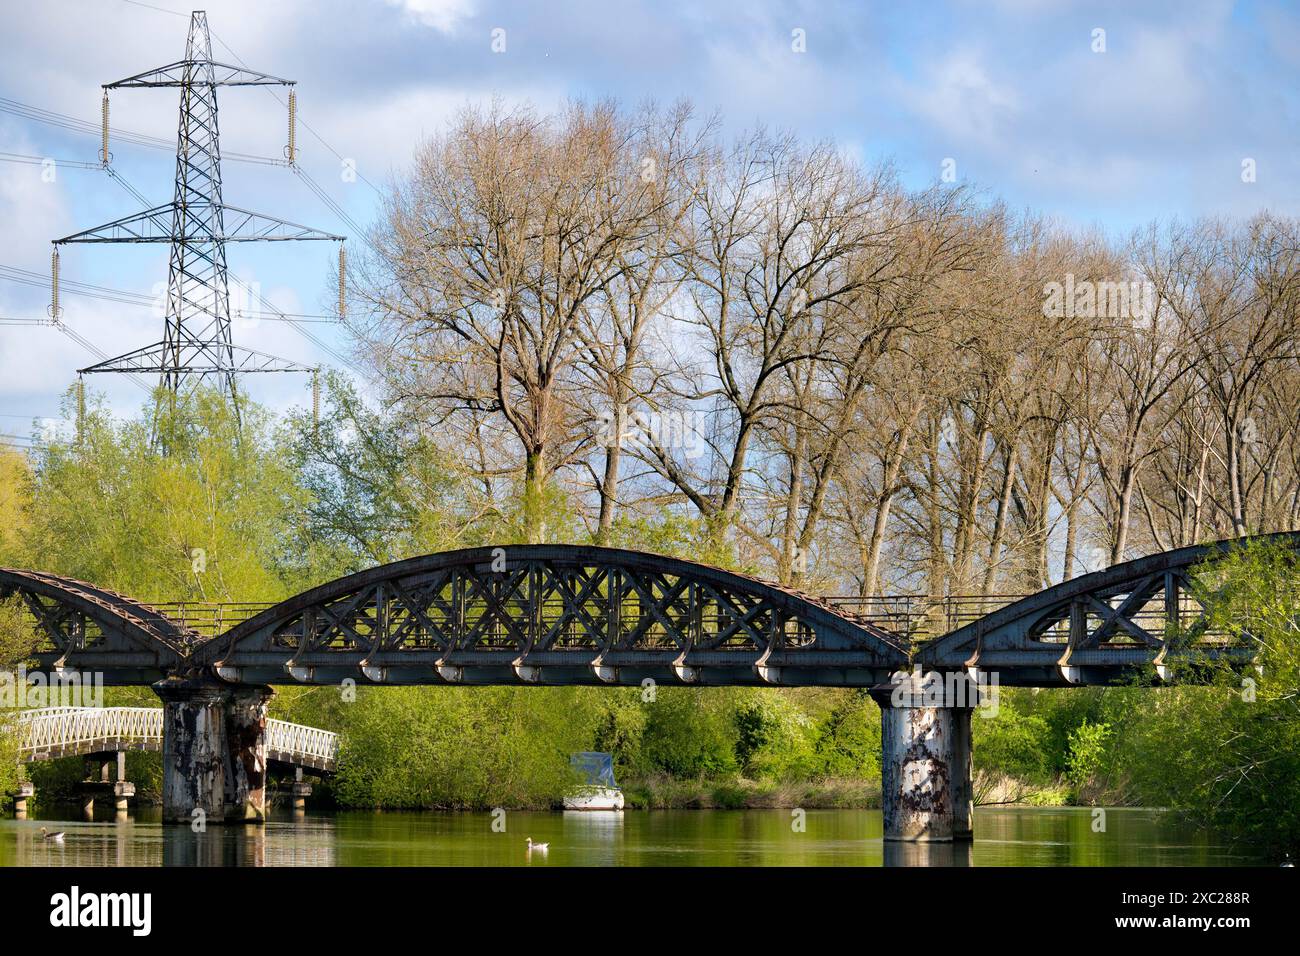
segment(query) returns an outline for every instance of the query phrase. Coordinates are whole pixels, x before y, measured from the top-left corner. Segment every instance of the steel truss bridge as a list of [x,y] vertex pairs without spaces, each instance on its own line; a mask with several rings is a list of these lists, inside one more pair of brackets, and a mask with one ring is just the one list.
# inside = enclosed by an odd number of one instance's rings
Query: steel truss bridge
[[[905,669],[994,673],[1002,686],[1047,686],[1130,683],[1136,676],[1175,681],[1198,662],[1225,658],[1246,665],[1255,653],[1249,636],[1233,639],[1212,630],[1192,580],[1197,566],[1248,538],[1163,552],[1087,574],[968,619],[949,611],[925,640],[895,600],[836,603],[745,575],[648,553],[582,546],[536,545],[467,549],[413,558],[348,575],[267,607],[230,605],[211,609],[204,620],[182,607],[169,612],[91,584],[35,571],[0,570],[0,599],[18,597],[37,625],[36,670],[56,678],[93,672],[107,684],[144,684],[165,678],[214,679],[230,685],[313,684],[636,684],[880,686]],[[1284,533],[1260,538],[1300,547],[1300,534]]]
[[[17,719],[19,761],[27,763],[63,757],[125,751],[162,751],[164,730],[163,709],[155,707],[48,707],[21,712]],[[335,770],[338,751],[338,735],[321,729],[271,719],[266,721],[265,744],[268,761],[329,773]]]

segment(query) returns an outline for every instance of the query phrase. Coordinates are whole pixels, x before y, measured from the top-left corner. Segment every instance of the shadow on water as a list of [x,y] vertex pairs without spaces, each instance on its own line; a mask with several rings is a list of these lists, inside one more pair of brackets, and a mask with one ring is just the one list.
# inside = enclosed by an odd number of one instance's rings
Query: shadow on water
[[[1247,850],[1228,847],[1162,811],[1109,809],[1099,819],[1090,808],[978,808],[974,843],[885,843],[879,811],[853,810],[644,811],[539,813],[509,812],[499,819],[488,813],[391,812],[275,813],[265,827],[212,825],[197,833],[187,826],[162,826],[157,809],[145,808],[122,820],[111,814],[87,823],[73,811],[67,820],[0,820],[0,865],[11,866],[474,866],[1110,866],[1249,865],[1260,861]],[[45,841],[40,833],[41,825],[66,831],[62,845]],[[546,851],[526,849],[528,839],[550,845]]]

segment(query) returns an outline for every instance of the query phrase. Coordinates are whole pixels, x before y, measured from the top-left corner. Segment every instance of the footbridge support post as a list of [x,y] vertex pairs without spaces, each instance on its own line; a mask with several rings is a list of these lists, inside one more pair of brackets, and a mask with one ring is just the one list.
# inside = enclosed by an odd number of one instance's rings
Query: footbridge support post
[[895,683],[873,689],[873,696],[881,709],[882,731],[882,808],[886,841],[948,841],[972,838],[973,791],[971,785],[971,715],[977,700],[977,687],[960,674],[910,674],[901,674]]
[[224,685],[214,681],[170,678],[152,685],[163,703],[163,822],[209,825],[227,820],[258,823],[265,821],[266,748],[265,735],[267,705],[273,692],[268,688]]

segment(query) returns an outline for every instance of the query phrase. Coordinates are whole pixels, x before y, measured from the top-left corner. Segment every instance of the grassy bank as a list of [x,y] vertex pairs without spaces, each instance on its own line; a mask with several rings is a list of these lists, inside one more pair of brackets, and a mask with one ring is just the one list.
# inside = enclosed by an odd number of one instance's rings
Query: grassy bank
[[624,782],[625,798],[629,809],[739,809],[784,808],[825,809],[832,808],[880,808],[880,783],[878,779],[835,778],[776,783],[739,777],[723,779],[696,778],[683,779],[661,774]]

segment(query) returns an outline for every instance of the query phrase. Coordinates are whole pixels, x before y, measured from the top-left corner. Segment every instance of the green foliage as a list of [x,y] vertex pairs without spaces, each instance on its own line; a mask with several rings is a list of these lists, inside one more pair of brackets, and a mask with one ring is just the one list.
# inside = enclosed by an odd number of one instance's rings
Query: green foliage
[[677,776],[690,777],[735,774],[739,768],[735,750],[735,731],[729,691],[719,689],[657,688],[654,703],[647,705],[647,717],[641,743],[642,753],[641,769],[648,771],[663,771]]
[[789,695],[774,690],[758,689],[740,692],[734,711],[736,760],[743,772],[751,778],[785,781],[805,778],[814,771],[816,760],[815,726]]
[[1066,777],[1076,789],[1082,788],[1091,782],[1102,767],[1106,752],[1106,744],[1112,728],[1108,725],[1090,723],[1086,721],[1070,733],[1068,751],[1066,759]]
[[613,754],[617,778],[637,773],[643,765],[642,741],[647,721],[648,710],[641,700],[641,690],[636,688],[613,689],[588,691],[594,697],[595,717],[592,749]]
[[842,703],[837,706],[821,721],[815,743],[816,767],[819,775],[836,778],[876,778],[880,775],[881,731],[879,708],[866,692],[845,692]]
[[301,580],[300,557],[285,548],[284,533],[306,501],[264,412],[252,404],[241,407],[242,430],[232,404],[218,392],[200,389],[172,410],[163,399],[149,406],[142,421],[115,422],[99,404],[88,410],[81,442],[54,442],[38,457],[29,505],[28,548],[18,556],[24,566],[48,570],[104,585],[149,600],[269,600],[289,594]]
[[368,408],[348,380],[332,373],[325,380],[325,407],[318,423],[307,412],[291,415],[286,433],[291,457],[308,500],[301,522],[291,528],[317,579],[324,580],[379,563],[460,547],[512,539],[504,533],[508,520],[482,499],[452,467],[447,456],[421,428]]
[[753,569],[738,568],[734,545],[717,534],[708,521],[671,511],[665,511],[650,515],[620,515],[613,522],[608,540],[608,546],[650,552],[725,568],[744,571]]
[[1208,563],[1197,572],[1198,598],[1208,607],[1211,627],[1258,649],[1257,667],[1238,672],[1226,659],[1212,675],[1217,686],[1206,688],[1179,688],[1161,695],[1127,744],[1124,761],[1145,799],[1183,807],[1196,819],[1281,851],[1300,853],[1300,558],[1286,546],[1255,542]]
[[976,769],[1008,776],[1029,783],[1045,783],[1050,776],[1051,764],[1048,744],[1052,735],[1052,725],[1041,715],[1028,712],[1024,694],[1002,689],[996,714],[989,716],[977,709],[972,718],[973,761]]
[[594,729],[591,709],[577,706],[579,693],[572,688],[475,688],[471,694],[460,688],[424,687],[416,688],[362,688],[355,702],[341,706],[339,767],[333,792],[344,806],[458,809],[502,807],[545,807],[557,803],[574,783],[568,755],[586,747]]

